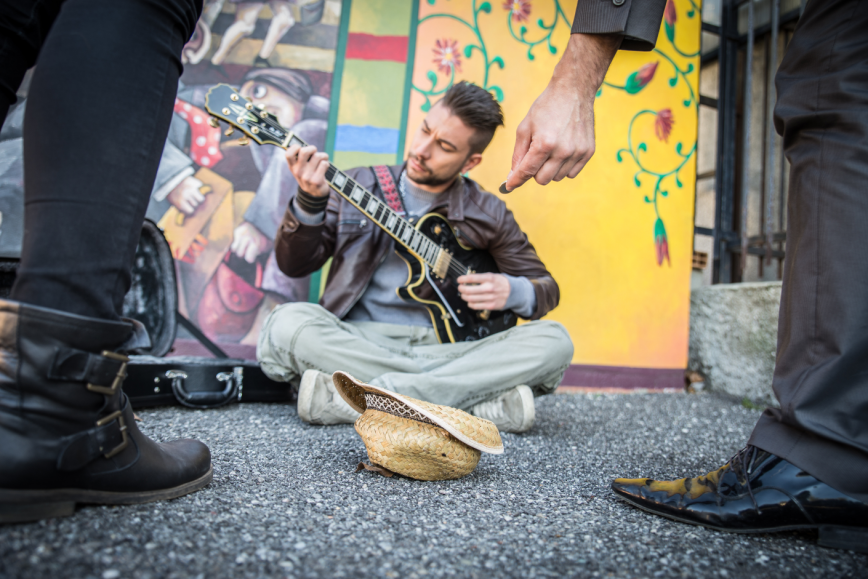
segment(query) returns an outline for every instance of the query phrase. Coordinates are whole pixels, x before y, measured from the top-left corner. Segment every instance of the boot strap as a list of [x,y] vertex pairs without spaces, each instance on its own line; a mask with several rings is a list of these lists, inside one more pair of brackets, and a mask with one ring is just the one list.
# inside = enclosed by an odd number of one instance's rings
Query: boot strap
[[87,390],[108,396],[113,396],[120,388],[126,375],[128,357],[114,352],[103,351],[100,355],[73,349],[65,349],[57,348],[53,362],[48,371],[48,379],[79,382],[87,382]]
[[95,428],[69,436],[65,437],[66,445],[58,458],[57,469],[61,471],[73,471],[81,468],[102,455],[106,458],[111,458],[126,448],[129,444],[129,436],[124,411],[118,410],[97,421]]

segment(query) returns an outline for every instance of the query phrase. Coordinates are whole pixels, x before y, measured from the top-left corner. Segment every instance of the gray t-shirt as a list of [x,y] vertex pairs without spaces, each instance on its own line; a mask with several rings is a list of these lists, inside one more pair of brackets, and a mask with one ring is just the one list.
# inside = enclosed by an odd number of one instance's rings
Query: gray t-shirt
[[[344,318],[349,321],[370,321],[403,325],[431,327],[432,323],[427,309],[415,302],[406,302],[397,295],[396,289],[407,283],[409,272],[407,264],[394,250],[394,239],[390,250],[381,262],[362,296]],[[423,216],[441,195],[448,194],[454,187],[463,187],[462,177],[458,178],[450,188],[439,194],[427,192],[412,185],[403,172],[398,184],[402,195],[405,209],[409,217],[417,218]],[[510,293],[506,306],[520,316],[529,317],[535,309],[536,297],[532,284],[528,278],[505,275],[510,284]],[[293,202],[291,206],[293,213],[303,224],[314,225],[321,223],[324,218],[324,212],[310,214],[299,208]]]

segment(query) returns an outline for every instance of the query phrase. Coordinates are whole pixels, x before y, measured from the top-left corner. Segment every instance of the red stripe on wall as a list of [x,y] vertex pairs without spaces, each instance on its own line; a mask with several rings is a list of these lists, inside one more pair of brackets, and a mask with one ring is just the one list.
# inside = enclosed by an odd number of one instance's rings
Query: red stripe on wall
[[349,33],[347,38],[346,59],[383,60],[405,63],[407,59],[408,47],[408,36],[379,36],[362,33]]

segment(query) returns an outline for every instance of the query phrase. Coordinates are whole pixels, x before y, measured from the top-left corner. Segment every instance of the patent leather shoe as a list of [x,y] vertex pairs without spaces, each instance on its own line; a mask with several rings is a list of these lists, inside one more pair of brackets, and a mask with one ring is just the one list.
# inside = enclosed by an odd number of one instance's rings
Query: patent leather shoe
[[806,529],[818,529],[820,546],[868,552],[868,505],[839,492],[784,459],[752,446],[746,446],[722,467],[703,476],[672,481],[660,481],[649,479],[616,479],[612,484],[613,491],[621,498],[639,508],[680,522],[708,527],[716,530],[739,533],[762,533]]

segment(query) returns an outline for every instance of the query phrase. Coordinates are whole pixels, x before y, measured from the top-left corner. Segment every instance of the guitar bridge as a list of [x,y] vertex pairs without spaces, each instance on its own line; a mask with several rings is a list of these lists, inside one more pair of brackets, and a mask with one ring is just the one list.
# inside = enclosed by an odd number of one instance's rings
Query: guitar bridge
[[451,263],[452,256],[445,249],[441,249],[438,254],[433,270],[434,275],[441,279],[446,279],[448,272],[449,266]]

